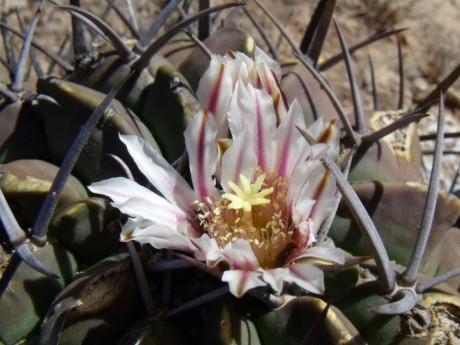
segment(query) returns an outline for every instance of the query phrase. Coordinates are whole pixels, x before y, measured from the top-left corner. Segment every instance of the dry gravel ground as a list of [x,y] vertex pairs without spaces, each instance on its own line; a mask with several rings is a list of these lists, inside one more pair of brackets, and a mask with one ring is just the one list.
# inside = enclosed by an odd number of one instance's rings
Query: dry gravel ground
[[[403,54],[405,65],[405,81],[404,104],[407,108],[413,107],[426,95],[456,66],[460,63],[460,0],[403,0],[399,1],[381,0],[339,0],[336,5],[335,18],[342,29],[349,46],[379,31],[397,28],[409,28],[401,34],[403,46]],[[395,110],[398,102],[399,80],[396,37],[390,37],[354,54],[353,60],[365,108],[370,111],[372,106],[370,74],[368,56],[371,56],[374,62],[379,96],[379,108],[383,110]],[[278,19],[294,42],[300,42],[318,0],[260,0]],[[70,49],[69,29],[70,25],[70,16],[66,13],[56,9],[48,3],[36,32],[36,40],[55,52],[66,42],[63,51],[67,53]],[[327,79],[346,109],[351,112],[352,108],[347,77],[344,66],[340,64],[326,72]],[[446,95],[447,131],[460,131],[460,82],[457,82]],[[8,14],[8,20],[12,26],[18,27],[15,11],[16,6],[27,25],[37,5],[37,1],[15,0],[3,0],[3,8]],[[259,20],[274,44],[280,43],[280,50],[284,56],[291,57],[291,48],[281,39],[278,31],[253,2],[249,0],[247,5],[250,10]],[[141,30],[148,26],[164,1],[153,0],[132,0]],[[460,162],[459,154],[452,153],[444,156],[442,187],[448,190]],[[340,51],[335,30],[330,28],[322,56],[326,58]],[[82,7],[89,9],[101,17],[107,8],[107,2],[100,0],[81,0]],[[112,9],[105,18],[119,34],[127,38],[130,34]],[[437,109],[431,108],[432,117],[420,121],[420,134],[433,133],[436,129],[435,121]],[[237,20],[253,31],[257,43],[264,47],[263,42],[248,20],[242,14]],[[445,144],[446,150],[460,152],[460,140],[448,139]],[[126,0],[115,0],[116,5],[126,14]],[[427,151],[432,151],[432,143],[426,142],[422,147]],[[426,155],[424,160],[426,167],[430,166],[431,155]],[[15,40],[16,47],[20,45],[20,40]],[[5,70],[0,70],[0,76],[5,74]],[[460,191],[460,181],[455,188]],[[211,3],[220,3],[225,1],[220,0]],[[30,78],[34,78],[32,71]]]

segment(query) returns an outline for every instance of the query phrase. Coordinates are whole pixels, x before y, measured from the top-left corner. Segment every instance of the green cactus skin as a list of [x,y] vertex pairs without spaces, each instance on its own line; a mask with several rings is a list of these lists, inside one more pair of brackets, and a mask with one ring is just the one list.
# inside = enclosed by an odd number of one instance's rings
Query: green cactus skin
[[228,299],[224,299],[216,303],[211,304],[205,308],[208,322],[204,333],[199,342],[200,345],[206,345],[210,344],[221,345],[230,345],[234,344],[245,345],[257,345],[261,344],[257,330],[253,322],[248,317],[243,317],[236,312],[233,303]]
[[[130,65],[119,59],[116,54],[108,54],[110,55],[98,57],[93,61],[83,64],[78,68],[68,77],[68,81],[96,90],[103,93],[107,93],[118,84],[130,73],[131,69]],[[132,76],[130,80],[126,83],[116,98],[137,114],[142,109],[143,99],[143,91],[146,86],[152,83],[154,79],[147,69]]]
[[5,163],[16,160],[23,159],[41,159],[46,160],[49,156],[46,141],[44,127],[43,123],[40,117],[29,102],[17,102],[2,107],[0,119],[0,163]]
[[120,246],[118,221],[120,214],[116,209],[110,208],[107,201],[101,198],[87,198],[76,203],[55,216],[53,221],[50,225],[48,234],[59,240],[62,244],[76,256],[80,265],[92,265],[110,255],[116,248]]
[[310,125],[314,123],[318,117],[323,117],[327,120],[336,119],[338,118],[337,112],[325,91],[321,87],[317,80],[312,75],[309,71],[296,60],[296,66],[288,68],[283,68],[283,77],[281,81],[281,87],[286,97],[288,103],[291,104],[295,98],[297,99],[302,108],[306,124]]
[[139,344],[160,345],[164,344],[177,345],[184,345],[188,344],[185,339],[181,330],[167,323],[156,320],[145,319],[136,323],[125,332],[120,340],[115,345],[132,345]]
[[[254,321],[263,344],[268,345],[274,344],[281,345],[297,345],[301,343],[308,334],[314,327],[317,320],[327,305],[323,300],[315,297],[306,296],[295,298],[279,309],[267,313]],[[337,308],[331,307],[328,311],[323,322],[319,323],[319,328],[315,331],[319,338],[320,343],[325,345],[348,344],[352,345],[365,344],[364,340],[360,336],[354,327],[343,315]]]
[[[412,248],[418,235],[418,228],[421,220],[426,197],[426,186],[420,183],[400,182],[364,182],[352,184],[355,190],[367,209],[380,234],[391,259],[402,265],[406,265],[409,260]],[[445,261],[443,257],[433,256],[434,249],[444,241],[444,236],[458,218],[460,214],[460,202],[456,199],[449,199],[445,193],[440,192],[438,196],[437,210],[435,214],[432,230],[428,243],[425,257],[422,263],[421,272],[431,276],[442,273],[441,263]],[[338,247],[348,251],[354,255],[369,255],[368,250],[356,226],[343,206],[337,214],[329,234]],[[449,257],[448,261],[459,263],[459,251],[451,251],[443,254]]]
[[401,316],[378,315],[368,309],[388,303],[387,299],[381,295],[380,287],[373,283],[369,283],[361,285],[355,289],[342,300],[337,306],[353,324],[359,331],[361,336],[365,339],[368,344],[383,345],[393,344],[395,337],[397,337],[399,328],[401,323]]
[[[24,228],[31,227],[34,223],[43,201],[50,188],[59,168],[47,162],[38,160],[19,160],[5,164],[0,165],[0,173],[6,174],[0,181],[0,186],[11,206],[20,225]],[[71,176],[67,182],[58,204],[57,208],[57,212],[59,212],[80,200],[84,199],[88,196],[86,190],[83,186],[75,177]]]
[[[421,149],[420,142],[417,131],[417,124],[413,123],[405,127],[401,128],[370,145],[362,144],[355,154],[349,176],[349,181],[398,181],[405,182],[410,181],[417,182],[422,182],[421,168]],[[367,126],[374,132],[381,129],[400,118],[409,111],[405,110],[399,110],[397,111],[369,111],[366,115]]]
[[444,293],[426,293],[423,297],[423,301],[410,312],[399,315],[378,315],[368,309],[387,303],[386,298],[380,295],[379,288],[374,282],[361,284],[337,305],[356,327],[369,345],[406,345],[445,344],[452,335],[458,331],[457,325],[460,320],[460,298],[456,295],[451,295]]
[[59,344],[79,344],[84,342],[105,344],[113,344],[117,341],[132,319],[142,311],[142,307],[129,259],[126,253],[121,253],[104,259],[77,276],[56,298],[52,304],[41,328],[39,339],[39,344],[48,344],[51,338],[55,336],[52,328],[68,313],[60,338]]
[[43,247],[38,249],[34,252],[34,256],[46,267],[59,275],[58,279],[43,276],[42,274],[35,271],[23,262],[20,263],[6,288],[0,296],[0,309],[2,312],[0,319],[0,341],[8,345],[15,344],[29,336],[30,333],[34,331],[44,315],[56,294],[66,286],[72,278],[77,269],[77,265],[73,255],[56,243],[51,243]]
[[[114,100],[107,111],[103,122],[92,134],[74,168],[74,174],[87,184],[110,177],[124,175],[124,170],[107,154],[113,154],[119,157],[129,165],[135,167],[135,165],[130,163],[131,159],[124,146],[119,139],[119,133],[124,134],[141,136],[145,139],[160,153],[157,143],[143,123],[131,112],[118,101]],[[59,162],[63,159],[79,130],[93,111],[104,98],[104,94],[77,84],[55,78],[37,81],[37,90],[54,98],[60,103],[60,106],[45,101],[38,103],[44,120],[50,153],[54,160]],[[142,178],[139,172],[135,178]]]
[[[236,26],[232,24],[220,29],[203,41],[210,51],[217,54],[224,55],[229,50],[243,52],[249,56],[253,56],[255,49],[255,43],[252,37],[240,28],[234,27]],[[199,81],[209,64],[209,60],[199,47],[195,47],[186,60],[182,62],[178,69],[188,81],[193,90],[197,90]]]
[[[185,148],[185,141],[183,133],[195,112],[199,109],[198,101],[184,87],[179,87],[183,91],[179,91],[176,85],[185,80],[180,74],[171,67],[165,66],[160,66],[157,71],[155,82],[145,89],[146,95],[146,99],[140,117],[156,139],[165,158],[170,162],[175,161],[183,152]],[[186,104],[193,105],[191,109],[187,109]]]

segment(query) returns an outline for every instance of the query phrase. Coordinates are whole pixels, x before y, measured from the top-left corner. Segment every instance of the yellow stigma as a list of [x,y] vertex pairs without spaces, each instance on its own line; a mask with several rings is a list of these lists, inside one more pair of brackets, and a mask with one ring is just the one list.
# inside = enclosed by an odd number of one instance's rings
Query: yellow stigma
[[249,181],[244,175],[240,174],[239,177],[241,183],[242,189],[237,185],[231,181],[227,182],[232,190],[233,190],[235,194],[227,193],[223,194],[222,197],[231,201],[228,207],[232,209],[242,209],[247,212],[250,212],[252,210],[252,206],[261,205],[270,203],[270,199],[264,198],[273,192],[273,187],[265,189],[261,189],[263,183],[265,178],[265,174],[261,174],[251,186]]

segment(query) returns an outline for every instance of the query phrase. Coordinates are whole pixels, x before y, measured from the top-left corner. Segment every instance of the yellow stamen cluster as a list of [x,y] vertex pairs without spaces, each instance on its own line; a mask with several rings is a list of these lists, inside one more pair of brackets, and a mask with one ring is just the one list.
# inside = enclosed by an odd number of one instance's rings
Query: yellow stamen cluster
[[255,182],[251,185],[248,179],[244,175],[240,174],[239,176],[242,188],[241,188],[230,180],[228,183],[231,188],[236,194],[227,193],[223,194],[222,198],[230,200],[231,202],[228,207],[232,209],[242,209],[246,212],[250,212],[252,210],[252,206],[261,205],[270,203],[270,199],[264,198],[273,192],[273,187],[268,188],[266,189],[260,190],[265,178],[264,174],[260,175]]
[[197,220],[201,229],[206,232],[215,239],[222,249],[227,243],[233,242],[240,238],[245,239],[251,246],[262,268],[274,268],[280,257],[289,255],[286,251],[296,247],[292,242],[293,240],[294,227],[291,221],[291,216],[287,206],[287,199],[288,185],[285,178],[273,173],[265,175],[259,168],[256,179],[252,184],[245,175],[239,175],[240,187],[232,182],[228,183],[234,193],[225,193],[220,200],[209,200],[205,203],[197,202],[194,208]]

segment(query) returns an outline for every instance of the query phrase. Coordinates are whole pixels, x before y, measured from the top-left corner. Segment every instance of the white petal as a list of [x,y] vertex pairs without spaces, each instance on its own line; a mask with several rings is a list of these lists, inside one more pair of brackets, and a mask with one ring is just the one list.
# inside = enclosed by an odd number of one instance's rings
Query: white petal
[[298,226],[303,222],[307,220],[316,201],[311,199],[305,198],[300,198],[295,204],[293,208],[292,214],[292,218],[295,224]]
[[186,146],[189,157],[189,162],[192,180],[195,192],[203,199],[208,196],[217,196],[217,192],[213,179],[213,175],[216,171],[217,153],[216,137],[217,131],[216,123],[212,115],[208,115],[207,110],[202,110],[196,114],[184,133]]
[[[335,179],[326,169],[322,164],[307,164],[310,162],[320,162],[318,161],[308,161],[302,165],[300,170],[303,172],[303,176],[295,174],[295,186],[298,188],[291,191],[291,184],[288,196],[292,212],[302,213],[301,210],[294,211],[300,201],[305,200],[314,200],[316,201],[309,214],[304,216],[312,219],[311,228],[313,235],[315,235],[321,223],[333,206],[335,195],[337,189]],[[297,219],[298,223],[302,221],[302,219]],[[301,182],[302,178],[304,179],[303,183]],[[299,204],[300,208],[303,205]]]
[[206,260],[208,266],[213,267],[221,261],[222,257],[222,250],[218,246],[214,238],[210,238],[207,234],[203,234],[200,238],[191,238],[192,243],[196,246],[197,250],[195,254],[195,258],[199,260]]
[[150,146],[146,141],[141,138],[136,136],[120,135],[120,138],[127,148],[129,153],[135,162],[140,171],[144,174],[152,185],[169,201],[185,210],[189,207],[190,203],[196,199],[195,194],[188,184],[167,161]]
[[170,204],[170,208],[159,207],[159,206],[151,203],[144,198],[133,197],[123,203],[112,203],[113,206],[118,208],[121,212],[133,217],[141,217],[150,220],[156,224],[165,225],[175,229],[186,220],[186,214],[180,209]]
[[275,77],[279,80],[281,80],[282,74],[281,68],[278,62],[267,55],[263,50],[256,46],[255,51],[255,59],[256,63],[261,62],[263,61],[268,67],[269,69],[273,70]]
[[284,268],[276,268],[274,269],[262,270],[263,276],[263,280],[271,286],[274,291],[278,292],[278,293],[282,291],[283,286],[286,275],[289,273],[288,269]]
[[299,254],[294,257],[291,257],[286,264],[294,262],[301,262],[320,263],[325,265],[330,264],[343,264],[345,261],[345,257],[342,249],[332,247],[316,246],[310,248]]
[[170,203],[165,199],[146,188],[129,179],[121,177],[118,177],[94,183],[88,187],[93,193],[106,195],[113,200],[113,205],[121,210],[122,212],[134,217],[140,216],[143,218],[162,224],[164,220],[168,224],[172,226],[173,222],[185,220],[185,212],[178,207]]
[[318,294],[324,294],[324,276],[323,271],[316,267],[310,263],[298,263],[288,266],[288,273],[285,278],[285,280],[294,283],[300,287],[310,292]]
[[288,197],[287,198],[289,206],[293,212],[295,204],[299,198],[299,194],[302,187],[309,178],[311,174],[313,174],[320,165],[322,165],[321,161],[317,160],[309,160],[300,164],[294,172],[294,174],[290,177],[288,181],[289,185]]
[[323,185],[318,188],[316,202],[310,214],[310,218],[312,219],[312,233],[316,234],[321,224],[326,217],[330,212],[334,205],[335,195],[337,190],[336,181],[335,177],[330,174],[331,173],[327,173],[327,180],[324,185]]
[[[129,237],[122,238],[123,241],[134,240],[143,244],[149,244],[158,249],[173,249],[193,253],[196,248],[188,238],[179,234],[173,229],[167,226],[157,224],[142,228],[136,226]],[[133,225],[127,223],[126,227]],[[125,235],[128,231],[124,231]]]
[[250,140],[250,134],[248,130],[245,130],[240,133],[239,137],[234,139],[231,145],[224,154],[222,160],[222,165],[221,184],[225,192],[232,192],[228,184],[229,180],[239,185],[239,174],[246,176],[250,181],[257,167],[257,158],[254,150],[248,149],[247,145]]
[[249,290],[253,288],[266,285],[267,284],[260,279],[261,273],[252,271],[240,270],[228,270],[223,273],[222,280],[229,284],[230,292],[237,297],[241,297]]
[[146,199],[150,202],[162,207],[168,208],[175,207],[162,197],[156,194],[150,190],[127,178],[121,177],[117,177],[93,183],[88,188],[91,192],[108,196],[116,203],[123,203],[133,197],[142,198]]

